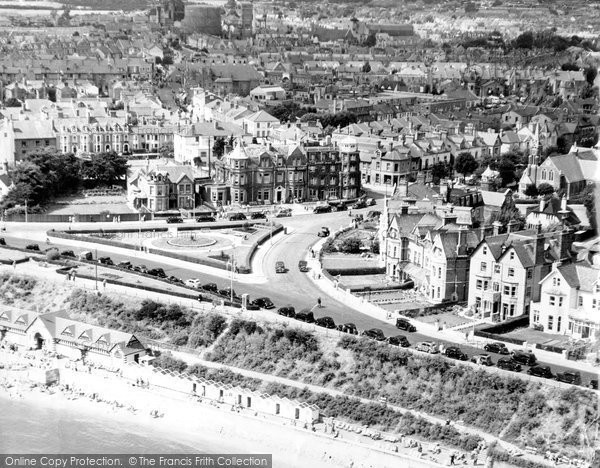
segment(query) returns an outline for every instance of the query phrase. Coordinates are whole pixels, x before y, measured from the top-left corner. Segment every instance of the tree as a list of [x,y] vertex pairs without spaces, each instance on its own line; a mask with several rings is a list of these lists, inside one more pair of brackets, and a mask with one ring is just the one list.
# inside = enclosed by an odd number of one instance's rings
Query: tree
[[468,152],[462,152],[457,155],[454,165],[454,168],[457,172],[463,174],[466,178],[466,175],[474,172],[479,166],[477,162],[473,156]]
[[342,241],[339,248],[341,252],[348,253],[359,253],[362,244],[360,239],[357,237],[348,237]]
[[363,46],[368,47],[374,47],[376,44],[376,38],[375,34],[371,33],[365,40],[363,43]]
[[550,195],[555,192],[555,190],[553,186],[547,183],[541,183],[537,188],[539,195],[546,196],[546,195]]
[[513,47],[521,49],[532,49],[534,44],[534,37],[532,31],[526,31],[518,36],[513,43]]
[[170,159],[174,157],[174,147],[172,142],[171,142],[163,144],[159,147],[158,152],[162,158],[165,158]]
[[431,167],[431,175],[435,184],[439,183],[440,179],[447,178],[450,174],[450,169],[446,163],[442,162],[438,162]]
[[537,197],[539,193],[539,192],[535,184],[531,183],[533,184],[528,184],[525,190],[524,189],[524,194],[529,197]]
[[85,180],[88,186],[113,185],[122,181],[126,175],[127,167],[127,159],[114,152],[109,152],[92,155],[90,160],[83,160],[81,167],[81,178]]
[[226,144],[225,139],[226,138],[220,137],[216,137],[214,141],[212,151],[213,151],[213,155],[218,158],[222,157],[224,153]]
[[591,67],[586,67],[584,70],[584,75],[588,84],[591,86],[593,86],[595,80],[598,72],[596,67],[590,66]]
[[369,73],[371,71],[371,67],[369,61],[366,61],[363,65],[361,71],[364,73]]
[[20,107],[22,106],[22,102],[16,98],[12,97],[14,98],[10,98],[5,101],[5,106],[8,107]]

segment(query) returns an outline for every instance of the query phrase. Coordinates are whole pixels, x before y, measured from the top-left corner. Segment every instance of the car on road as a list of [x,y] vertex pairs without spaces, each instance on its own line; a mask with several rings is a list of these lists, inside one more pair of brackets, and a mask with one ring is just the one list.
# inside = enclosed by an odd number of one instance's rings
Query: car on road
[[598,390],[598,379],[592,379],[588,385],[589,388],[596,390]]
[[392,336],[387,339],[388,343],[391,345],[403,347],[408,347],[411,345],[405,335],[396,335],[396,336]]
[[528,374],[531,375],[544,378],[548,378],[549,379],[554,377],[549,366],[536,365],[536,366],[529,368],[527,371]]
[[148,268],[144,265],[137,265],[133,267],[133,270],[137,272],[147,274],[148,270]]
[[303,260],[300,260],[298,264],[299,271],[304,272],[308,272],[309,270],[307,261]]
[[167,276],[163,269],[161,268],[153,268],[149,270],[148,269],[148,274],[152,276],[155,276],[161,278],[166,278]]
[[275,265],[275,269],[276,273],[286,273],[287,270],[283,261],[277,261]]
[[173,216],[172,217],[168,217],[166,221],[169,224],[174,224],[183,223],[183,219],[181,217]]
[[484,350],[487,352],[495,353],[497,354],[508,355],[509,351],[504,343],[492,342],[493,343],[488,343],[484,346]]
[[110,266],[114,265],[114,263],[110,257],[99,257],[98,259],[98,263]]
[[352,205],[352,209],[359,209],[366,208],[367,205],[366,204],[364,200],[359,200]]
[[167,279],[166,277],[167,281],[168,281],[173,284],[184,284],[184,283],[180,278],[173,276],[169,276]]
[[537,362],[536,356],[532,352],[525,350],[514,350],[511,354],[513,360],[523,365],[530,366],[535,366]]
[[348,210],[348,206],[344,204],[338,204],[333,207],[333,210],[337,212],[346,211]]
[[219,295],[229,300],[232,296],[234,300],[241,300],[241,297],[236,294],[235,290],[233,290],[229,287],[221,289],[219,289],[218,292]]
[[209,213],[205,214],[197,215],[196,222],[202,223],[203,222],[215,222],[216,220],[215,214]]
[[330,233],[330,231],[328,227],[322,227],[320,231],[317,234],[318,237],[329,237]]
[[563,372],[558,372],[555,377],[557,381],[568,383],[574,385],[581,385],[581,376],[579,372],[575,371],[565,371]]
[[275,213],[275,217],[279,218],[282,217],[291,217],[292,215],[292,210],[289,208],[282,208]]
[[84,251],[79,254],[78,257],[79,260],[86,260],[90,261],[93,260],[93,255],[91,251]]
[[493,362],[491,358],[488,354],[477,354],[479,355],[475,355],[471,358],[471,362],[481,365],[488,366],[493,366]]
[[440,352],[438,344],[434,342],[428,341],[424,341],[426,342],[419,342],[415,347],[416,350],[424,352],[431,354],[436,354]]
[[355,335],[358,335],[358,330],[355,324],[353,323],[345,323],[345,324],[337,326],[337,329],[342,332]]
[[25,248],[27,249],[25,250],[40,251],[40,248],[38,244],[27,244]]
[[396,328],[410,332],[416,332],[416,327],[410,323],[407,319],[399,318],[396,321]]
[[250,217],[252,219],[267,219],[267,216],[262,212],[253,212]]
[[322,317],[315,320],[315,324],[318,326],[323,327],[329,329],[335,329],[336,327],[334,320],[331,317],[327,316],[326,317]]
[[75,256],[74,252],[71,250],[64,250],[60,252],[60,254],[61,256],[70,257],[74,258]]
[[376,203],[375,199],[371,198],[367,198],[365,201],[366,206],[372,206],[376,205]]
[[124,269],[131,270],[133,267],[130,261],[122,261],[117,264],[117,267]]
[[332,207],[329,205],[320,205],[322,206],[317,206],[313,209],[313,213],[316,214],[331,213],[332,211]]
[[267,297],[261,297],[251,301],[252,304],[265,309],[271,309],[275,307],[272,301]]
[[451,347],[447,347],[444,351],[445,356],[450,358],[459,360],[464,361],[468,360],[468,356],[459,348],[455,346],[449,346]]
[[292,306],[286,306],[278,309],[277,313],[280,315],[292,318],[296,318],[295,308]]
[[245,220],[248,218],[242,213],[230,213],[227,219],[230,221],[238,221]]
[[200,280],[196,278],[197,279],[186,279],[184,282],[185,286],[191,287],[194,288],[200,288],[201,282]]
[[201,287],[203,290],[211,292],[216,293],[218,292],[218,288],[217,284],[213,283],[208,283],[201,286]]
[[367,330],[363,331],[362,336],[364,336],[377,341],[383,341],[387,340],[382,330],[377,328]]
[[314,316],[312,311],[307,310],[303,310],[303,311],[297,313],[295,318],[300,321],[307,323],[314,323],[315,321]]
[[497,367],[501,369],[508,370],[516,372],[521,372],[522,368],[520,364],[511,359],[511,358],[506,357],[504,358],[500,358],[497,363]]

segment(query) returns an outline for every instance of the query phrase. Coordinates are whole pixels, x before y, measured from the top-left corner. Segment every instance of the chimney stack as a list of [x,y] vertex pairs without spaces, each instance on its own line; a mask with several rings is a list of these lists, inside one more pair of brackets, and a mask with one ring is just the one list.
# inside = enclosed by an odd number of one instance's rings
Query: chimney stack
[[572,255],[571,250],[572,245],[574,240],[574,230],[568,227],[564,227],[560,232],[559,237],[559,261],[566,261],[571,260]]
[[540,200],[539,211],[542,212],[544,211],[546,204],[545,198],[543,196]]
[[500,234],[500,231],[503,226],[501,222],[499,221],[494,221],[492,225],[493,233],[494,236],[496,236]]
[[457,245],[456,250],[457,256],[466,255],[467,249],[467,240],[468,230],[467,226],[463,226],[459,227]]
[[509,222],[507,225],[507,232],[510,233],[517,231],[517,228],[519,224],[519,222],[513,219],[514,220],[509,221]]
[[541,230],[542,226],[539,222],[537,229],[537,234],[535,244],[535,265],[542,265],[545,260],[545,238],[544,234],[542,234]]

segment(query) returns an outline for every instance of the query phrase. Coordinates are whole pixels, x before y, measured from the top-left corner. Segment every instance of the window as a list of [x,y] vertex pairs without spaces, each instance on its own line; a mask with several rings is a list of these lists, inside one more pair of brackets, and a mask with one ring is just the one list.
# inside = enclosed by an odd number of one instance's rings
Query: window
[[514,260],[515,256],[515,255],[514,251],[511,251],[509,255],[510,260]]
[[556,301],[556,297],[551,295],[550,297],[549,295],[549,304],[550,306],[554,306]]
[[560,286],[561,282],[560,283],[560,278],[556,277],[554,278],[553,279],[553,286]]
[[533,269],[528,269],[527,272],[527,278],[530,279],[533,277]]
[[510,286],[506,285],[505,285],[503,289],[503,294],[506,295],[510,295]]
[[539,321],[539,311],[535,310],[537,311],[534,311],[533,317],[533,321],[534,323],[538,323]]
[[563,298],[564,297],[560,296],[558,298],[558,306],[561,307],[562,307],[563,303]]
[[500,290],[500,286],[498,282],[494,282],[493,285],[493,291],[495,292],[499,292]]
[[514,268],[509,268],[508,271],[508,277],[514,277]]
[[552,330],[553,326],[553,316],[551,315],[549,316],[548,317],[548,329]]
[[482,280],[477,280],[476,283],[476,289],[480,290],[481,288],[482,290]]
[[483,246],[482,251],[483,254],[486,255],[487,255],[488,251],[487,250],[487,246]]
[[501,272],[501,265],[499,264],[495,264],[494,267],[494,271],[496,274],[500,274]]
[[557,327],[556,331],[559,332],[560,332],[561,326],[562,317],[560,315],[557,319]]
[[485,272],[487,268],[487,263],[485,262],[481,262],[480,267],[480,271]]
[[578,307],[583,307],[583,298],[584,297],[580,296],[578,298]]
[[532,290],[530,286],[526,288],[526,297],[530,297],[531,296],[531,292]]

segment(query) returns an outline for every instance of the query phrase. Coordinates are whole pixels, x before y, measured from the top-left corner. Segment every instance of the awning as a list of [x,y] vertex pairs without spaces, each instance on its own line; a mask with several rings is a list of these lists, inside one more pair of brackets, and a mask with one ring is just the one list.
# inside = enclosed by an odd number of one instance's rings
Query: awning
[[408,262],[404,263],[403,261],[404,265],[400,264],[400,269],[418,284],[421,285],[428,283],[428,279],[429,275],[427,270],[417,265]]

